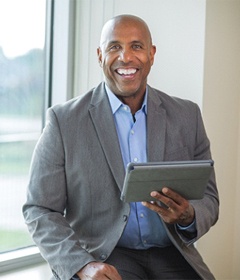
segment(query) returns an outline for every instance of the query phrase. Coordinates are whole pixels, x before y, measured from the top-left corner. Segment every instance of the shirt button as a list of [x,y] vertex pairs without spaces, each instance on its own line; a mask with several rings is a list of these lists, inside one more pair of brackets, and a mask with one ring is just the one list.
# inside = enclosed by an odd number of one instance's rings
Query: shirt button
[[142,212],[140,215],[141,218],[144,218],[144,214]]
[[133,135],[135,133],[134,130],[131,130],[131,134]]
[[105,254],[101,254],[100,256],[100,260],[105,260],[107,257],[107,255]]
[[138,162],[138,158],[136,156],[133,160],[134,162]]
[[123,108],[126,112],[128,109],[125,105]]

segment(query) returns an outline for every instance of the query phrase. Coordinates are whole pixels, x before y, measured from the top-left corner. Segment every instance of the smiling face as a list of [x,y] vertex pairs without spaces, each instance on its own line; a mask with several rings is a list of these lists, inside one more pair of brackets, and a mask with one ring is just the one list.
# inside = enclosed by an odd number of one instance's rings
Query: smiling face
[[100,46],[98,49],[98,55],[99,61],[104,73],[106,83],[113,93],[123,100],[132,97],[139,100],[142,100],[146,87],[148,74],[153,63],[156,49],[152,44],[150,32],[145,22],[138,18],[133,16],[129,16],[119,16],[114,18],[105,24],[102,32]]

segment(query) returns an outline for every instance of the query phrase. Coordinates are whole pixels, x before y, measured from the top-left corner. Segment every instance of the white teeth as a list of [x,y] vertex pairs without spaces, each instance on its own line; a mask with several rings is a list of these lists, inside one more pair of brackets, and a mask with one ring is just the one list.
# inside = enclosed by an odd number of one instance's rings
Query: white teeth
[[128,75],[135,74],[137,70],[132,68],[133,69],[118,69],[117,72],[121,75]]

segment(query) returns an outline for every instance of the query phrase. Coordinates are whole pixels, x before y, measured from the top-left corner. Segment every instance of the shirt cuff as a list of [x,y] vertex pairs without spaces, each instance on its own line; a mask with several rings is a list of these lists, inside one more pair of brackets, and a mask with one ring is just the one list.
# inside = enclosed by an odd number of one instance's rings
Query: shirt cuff
[[194,241],[197,236],[196,221],[194,220],[190,225],[186,226],[182,226],[178,224],[175,225],[176,229],[178,233],[181,237],[184,242],[186,243],[190,243],[194,242]]
[[196,223],[195,218],[194,220],[190,225],[186,226],[182,226],[178,224],[177,223],[177,228],[182,231],[187,231],[192,233],[197,231],[196,227]]

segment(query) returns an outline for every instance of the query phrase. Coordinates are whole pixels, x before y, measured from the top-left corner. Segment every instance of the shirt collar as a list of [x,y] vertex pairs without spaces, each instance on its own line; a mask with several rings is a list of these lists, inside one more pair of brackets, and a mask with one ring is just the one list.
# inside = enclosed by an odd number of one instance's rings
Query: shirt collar
[[[116,96],[105,83],[105,87],[109,100],[113,115],[114,114],[115,114],[118,109],[122,106],[124,106],[124,105]],[[145,112],[146,115],[147,113],[147,103],[148,87],[146,87],[146,90],[142,106],[140,110],[141,110]]]

